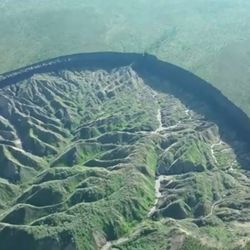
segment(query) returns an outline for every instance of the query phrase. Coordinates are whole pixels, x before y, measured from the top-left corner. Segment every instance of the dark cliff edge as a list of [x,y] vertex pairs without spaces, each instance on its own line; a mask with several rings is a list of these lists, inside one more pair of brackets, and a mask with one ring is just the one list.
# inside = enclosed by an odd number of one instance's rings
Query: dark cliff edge
[[250,147],[250,119],[242,110],[233,103],[218,90],[209,83],[190,72],[172,64],[160,60],[155,56],[147,54],[108,52],[97,52],[95,53],[85,53],[59,57],[54,59],[48,60],[0,75],[0,88],[13,84],[33,76],[34,74],[60,70],[64,69],[85,68],[97,68],[110,69],[121,66],[130,65],[139,73],[146,72],[168,81],[174,84],[188,92],[190,92],[198,98],[204,101],[220,116],[227,121],[227,122]]

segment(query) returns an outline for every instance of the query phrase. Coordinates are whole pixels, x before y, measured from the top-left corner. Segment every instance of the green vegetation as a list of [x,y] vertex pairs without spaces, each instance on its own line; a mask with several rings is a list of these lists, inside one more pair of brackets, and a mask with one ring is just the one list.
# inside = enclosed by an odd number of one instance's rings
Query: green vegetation
[[201,250],[199,249],[206,250],[212,250],[216,248],[213,248],[207,247],[200,243],[200,242],[193,238],[189,237],[190,238],[187,238],[184,242],[182,247],[181,250]]
[[238,244],[239,239],[244,243],[249,237],[249,206],[249,180],[239,158],[248,162],[246,145],[233,134],[229,127],[221,128],[221,120],[207,120],[211,111],[209,106],[169,84],[164,85],[162,91],[151,88],[160,80],[149,76],[142,79],[130,65],[107,71],[100,69],[74,69],[38,74],[0,90],[0,151],[0,242],[1,250],[43,250],[48,248],[55,249],[103,249],[169,249],[173,246],[177,249],[231,249],[244,246]]
[[156,55],[165,60],[185,68],[207,80],[213,84],[250,115],[249,95],[250,91],[249,87],[250,45],[250,36],[248,32],[250,23],[249,11],[250,5],[249,1],[241,0],[200,1],[194,0],[187,2],[183,0],[177,2],[169,0],[160,0],[156,2],[152,0],[132,1],[134,0],[122,1],[112,0],[108,1],[96,0],[75,1],[59,0],[50,1],[46,0],[40,2],[32,0],[15,1],[2,0],[0,4],[0,52],[1,56],[0,63],[0,69],[1,73],[36,62],[53,57],[75,53],[93,51],[149,52]]

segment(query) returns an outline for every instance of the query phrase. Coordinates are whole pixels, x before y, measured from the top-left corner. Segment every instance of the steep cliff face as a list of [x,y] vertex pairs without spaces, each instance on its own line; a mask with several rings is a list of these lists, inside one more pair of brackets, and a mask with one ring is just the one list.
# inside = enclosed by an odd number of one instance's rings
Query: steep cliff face
[[228,119],[228,123],[234,127],[242,137],[250,141],[250,119],[245,113],[227,98],[217,89],[209,83],[190,72],[183,69],[175,65],[162,61],[151,55],[147,54],[125,53],[103,52],[96,53],[85,53],[59,57],[55,59],[49,60],[39,63],[7,73],[0,75],[0,88],[14,83],[29,77],[37,73],[42,73],[56,70],[86,67],[87,68],[97,68],[110,69],[127,65],[131,65],[139,73],[147,73],[155,75],[178,86],[191,93],[202,100],[207,102],[209,106],[213,107],[215,113],[223,114],[224,119]]
[[249,238],[249,184],[249,165],[248,136],[243,136],[248,127],[248,118],[219,92],[210,85],[188,72],[149,55],[109,53],[90,53],[63,57],[41,63],[3,75],[0,81],[0,244],[3,250],[60,249],[167,249],[173,247],[177,249],[242,249]]

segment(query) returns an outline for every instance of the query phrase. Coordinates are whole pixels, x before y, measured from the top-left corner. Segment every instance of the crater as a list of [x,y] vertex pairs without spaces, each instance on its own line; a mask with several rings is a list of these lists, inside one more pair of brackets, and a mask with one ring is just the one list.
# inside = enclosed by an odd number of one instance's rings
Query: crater
[[[0,181],[5,183],[5,189],[13,190],[13,185],[18,191],[7,195],[0,189],[0,198],[2,197],[0,220],[0,245],[4,243],[4,237],[10,238],[12,234],[18,239],[27,233],[32,239],[32,244],[36,244],[35,236],[38,229],[43,231],[38,244],[51,237],[49,229],[53,228],[53,238],[59,241],[64,232],[71,235],[77,244],[96,246],[92,235],[93,230],[104,237],[112,230],[112,236],[105,237],[118,245],[133,239],[119,240],[126,231],[136,232],[132,225],[140,225],[144,221],[160,221],[170,219],[174,221],[173,231],[178,227],[186,232],[185,226],[190,223],[196,226],[195,237],[199,239],[199,228],[220,221],[220,226],[226,230],[239,221],[247,222],[250,217],[248,189],[250,185],[249,177],[250,161],[249,153],[250,137],[250,121],[247,115],[210,84],[189,72],[174,65],[161,61],[152,55],[144,54],[100,52],[65,56],[43,62],[1,75],[0,84]],[[17,249],[19,240],[14,240],[6,250]],[[236,207],[245,209],[242,215],[234,211]],[[79,233],[84,224],[86,237]],[[47,229],[39,226],[47,223]],[[3,230],[7,223],[8,229]]]

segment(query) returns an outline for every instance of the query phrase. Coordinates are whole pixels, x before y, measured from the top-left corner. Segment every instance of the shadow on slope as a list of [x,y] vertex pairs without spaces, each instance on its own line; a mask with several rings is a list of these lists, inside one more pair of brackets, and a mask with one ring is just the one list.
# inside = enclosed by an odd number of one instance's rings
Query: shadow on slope
[[[244,142],[249,150],[250,142],[250,119],[244,112],[229,100],[217,89],[207,82],[188,71],[176,66],[158,59],[154,56],[146,54],[105,52],[98,52],[96,53],[87,53],[64,56],[42,62],[1,75],[0,76],[0,89],[6,86],[28,78],[37,73],[53,71],[58,71],[64,69],[99,69],[112,70],[113,68],[130,65],[144,79],[148,79],[150,75],[158,78],[158,83],[150,81],[146,81],[152,88],[164,92],[169,92],[182,101],[187,106],[191,109],[217,124],[222,140],[228,143],[237,155],[237,160],[244,169],[249,169],[249,160],[246,153],[243,158],[237,153],[239,149],[235,139]],[[179,90],[183,90],[202,102],[204,102],[210,107],[210,111],[199,108],[195,105]],[[169,82],[173,88],[169,89],[166,84],[161,84],[161,82]],[[232,136],[235,132],[236,136]]]

